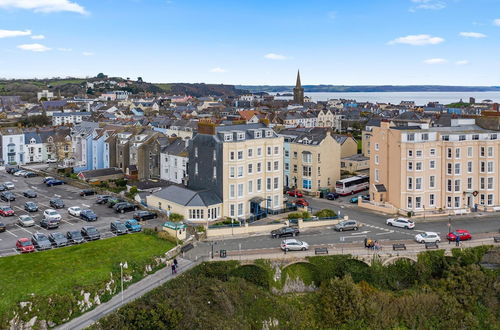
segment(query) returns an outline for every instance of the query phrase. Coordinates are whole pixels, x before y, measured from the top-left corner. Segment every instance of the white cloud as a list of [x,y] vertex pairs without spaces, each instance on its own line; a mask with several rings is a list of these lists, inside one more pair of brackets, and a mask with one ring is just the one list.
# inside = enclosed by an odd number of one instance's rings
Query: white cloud
[[45,36],[43,35],[34,35],[30,37],[32,38],[30,39],[40,40],[45,39]]
[[499,26],[500,26],[500,19],[495,19],[493,22],[494,25]]
[[70,12],[74,12],[82,14],[88,14],[84,7],[76,3],[69,0],[0,0],[0,8],[15,8],[31,10],[35,12],[49,13],[56,12],[62,12],[66,11]]
[[456,61],[455,64],[458,65],[466,65],[470,63],[468,60],[458,60],[460,61]]
[[411,2],[415,3],[414,7],[410,8],[410,11],[415,11],[420,9],[427,10],[440,10],[446,8],[446,3],[445,1],[437,0],[411,0]]
[[56,50],[64,52],[69,52],[73,50],[70,48],[59,48]]
[[32,34],[31,30],[23,30],[25,31],[17,30],[0,30],[0,38],[18,37],[21,36],[28,36]]
[[442,64],[447,63],[447,60],[442,58],[433,58],[422,61],[426,64]]
[[17,48],[28,51],[39,52],[43,52],[51,50],[51,49],[43,45],[36,43],[32,44],[26,44],[18,45]]
[[210,72],[217,73],[222,73],[226,72],[226,70],[220,67],[214,67],[216,68],[212,68],[210,71]]
[[434,45],[441,43],[445,41],[444,39],[440,37],[436,37],[425,34],[422,34],[418,35],[409,35],[404,37],[400,37],[393,40],[387,43],[391,45],[396,44],[406,44],[415,46]]
[[459,35],[463,37],[470,38],[485,38],[486,36],[485,34],[476,32],[460,32]]
[[264,56],[264,57],[268,59],[275,60],[283,60],[287,59],[287,57],[283,55],[274,53],[269,53]]
[[92,52],[83,52],[82,55],[85,56],[92,56],[95,54]]

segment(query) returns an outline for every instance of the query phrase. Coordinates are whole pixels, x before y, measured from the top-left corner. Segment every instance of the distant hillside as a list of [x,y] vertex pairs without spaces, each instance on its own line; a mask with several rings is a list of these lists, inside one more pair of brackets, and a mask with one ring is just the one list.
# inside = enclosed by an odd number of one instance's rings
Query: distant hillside
[[[450,86],[428,85],[411,85],[405,86],[383,85],[378,86],[376,85],[343,86],[329,85],[303,85],[305,92],[472,92],[495,91],[500,91],[500,86]],[[294,86],[274,86],[264,85],[260,86],[256,85],[236,85],[237,89],[247,90],[251,92],[289,92],[293,91]]]
[[237,89],[234,85],[225,85],[197,83],[193,84],[187,83],[158,83],[154,85],[160,88],[166,92],[173,94],[182,95],[187,94],[195,97],[210,96],[235,96],[243,94],[250,92],[242,88]]

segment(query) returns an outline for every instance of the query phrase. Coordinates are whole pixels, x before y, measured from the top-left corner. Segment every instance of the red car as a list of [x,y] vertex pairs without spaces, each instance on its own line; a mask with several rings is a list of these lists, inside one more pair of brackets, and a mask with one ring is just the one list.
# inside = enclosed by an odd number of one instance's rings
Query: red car
[[460,238],[461,241],[473,239],[469,231],[467,230],[459,229],[457,230],[456,230],[447,234],[447,239],[450,241],[455,241],[457,236],[457,235],[461,237]]
[[27,253],[36,251],[35,250],[35,248],[30,239],[26,238],[21,238],[16,241],[16,249],[22,253]]
[[294,203],[298,206],[309,206],[309,201],[308,203],[305,199],[299,198],[301,199],[296,199]]
[[291,190],[287,192],[288,195],[292,197],[303,197],[303,194],[297,190]]
[[14,211],[11,207],[7,206],[1,206],[0,209],[0,215],[5,217],[8,216],[13,216],[15,215]]

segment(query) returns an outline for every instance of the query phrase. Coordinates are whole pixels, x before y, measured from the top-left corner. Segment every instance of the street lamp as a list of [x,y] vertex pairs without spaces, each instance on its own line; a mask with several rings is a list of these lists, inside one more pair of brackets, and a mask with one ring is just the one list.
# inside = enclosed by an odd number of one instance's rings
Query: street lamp
[[123,294],[123,269],[124,263],[120,262],[121,276],[121,302],[123,306],[123,299],[124,301]]

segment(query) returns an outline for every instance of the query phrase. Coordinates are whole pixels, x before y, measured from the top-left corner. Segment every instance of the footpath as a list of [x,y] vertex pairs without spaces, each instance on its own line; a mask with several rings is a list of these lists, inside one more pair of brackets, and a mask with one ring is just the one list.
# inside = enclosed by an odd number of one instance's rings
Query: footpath
[[123,292],[123,298],[121,292],[117,294],[109,301],[104,303],[76,318],[66,323],[56,327],[56,329],[63,330],[75,330],[87,328],[100,319],[128,303],[139,298],[146,293],[176,277],[195,266],[198,263],[186,259],[178,258],[179,265],[177,274],[171,274],[171,267],[165,267],[153,274],[146,277],[140,281],[133,284],[126,288]]

